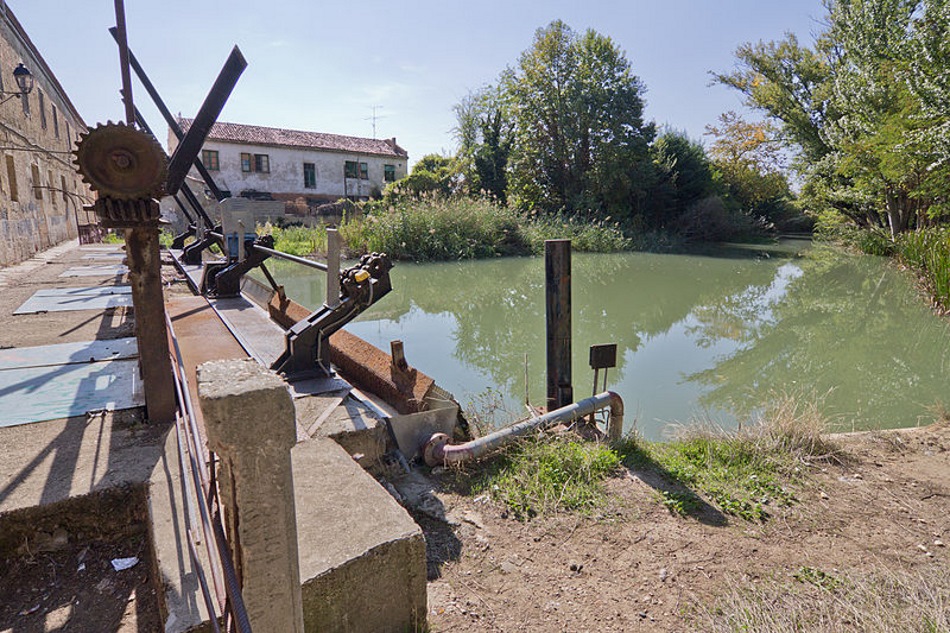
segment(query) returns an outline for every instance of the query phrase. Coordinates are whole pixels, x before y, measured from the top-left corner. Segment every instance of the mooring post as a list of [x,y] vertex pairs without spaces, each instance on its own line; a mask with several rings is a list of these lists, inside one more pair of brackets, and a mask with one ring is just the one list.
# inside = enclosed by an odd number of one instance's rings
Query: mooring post
[[563,407],[573,403],[571,356],[572,327],[571,320],[571,240],[546,240],[545,246],[547,370],[547,407],[549,411]]
[[126,230],[126,252],[135,319],[135,332],[137,341],[139,362],[145,395],[147,415],[150,422],[161,423],[171,422],[175,419],[176,409],[175,392],[169,350],[161,275],[161,261],[158,228],[145,226]]
[[200,404],[206,427],[209,446],[219,457],[218,477],[225,527],[252,630],[304,633],[293,481],[290,450],[296,444],[295,409],[284,381],[252,359],[207,362],[197,369]]

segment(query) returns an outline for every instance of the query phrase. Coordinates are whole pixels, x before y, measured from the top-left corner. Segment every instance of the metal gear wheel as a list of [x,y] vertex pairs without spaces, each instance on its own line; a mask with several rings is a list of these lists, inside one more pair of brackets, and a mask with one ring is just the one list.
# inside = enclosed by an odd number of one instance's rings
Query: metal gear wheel
[[152,136],[127,124],[107,122],[82,135],[75,151],[75,162],[84,181],[103,196],[124,200],[158,197],[162,195],[167,175],[168,160],[162,148]]

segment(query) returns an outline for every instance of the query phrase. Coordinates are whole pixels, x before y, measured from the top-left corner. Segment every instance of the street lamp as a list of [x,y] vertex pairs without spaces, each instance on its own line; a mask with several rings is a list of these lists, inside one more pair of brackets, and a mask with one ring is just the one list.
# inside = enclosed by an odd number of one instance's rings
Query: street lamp
[[32,90],[34,86],[34,77],[30,71],[20,62],[17,67],[13,70],[13,75],[17,85],[18,90],[14,92],[0,92],[0,95],[5,95],[0,104],[8,100],[15,97],[19,98],[24,95],[28,95]]

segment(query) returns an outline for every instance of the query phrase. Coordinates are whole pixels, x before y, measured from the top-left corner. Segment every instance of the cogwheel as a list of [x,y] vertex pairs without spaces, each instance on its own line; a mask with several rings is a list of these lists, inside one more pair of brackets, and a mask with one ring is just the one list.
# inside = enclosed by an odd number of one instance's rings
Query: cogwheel
[[160,197],[163,192],[167,174],[167,158],[162,148],[152,136],[131,126],[120,123],[106,122],[82,135],[75,151],[75,162],[84,181],[103,196],[119,199],[131,199]]

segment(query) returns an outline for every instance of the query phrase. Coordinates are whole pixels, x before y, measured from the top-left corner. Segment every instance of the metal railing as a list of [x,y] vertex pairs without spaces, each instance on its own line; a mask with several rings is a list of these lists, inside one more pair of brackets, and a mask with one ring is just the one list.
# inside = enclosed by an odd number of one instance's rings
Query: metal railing
[[[196,421],[195,411],[188,385],[182,353],[167,312],[164,317],[172,344],[172,363],[179,406],[176,424],[182,490],[185,502],[185,518],[189,554],[194,567],[213,631],[219,633],[223,630],[241,633],[251,633],[251,628],[229,546],[221,521],[221,513],[213,467],[215,457],[213,453],[204,449]],[[210,569],[205,569],[197,549],[204,544]]]

